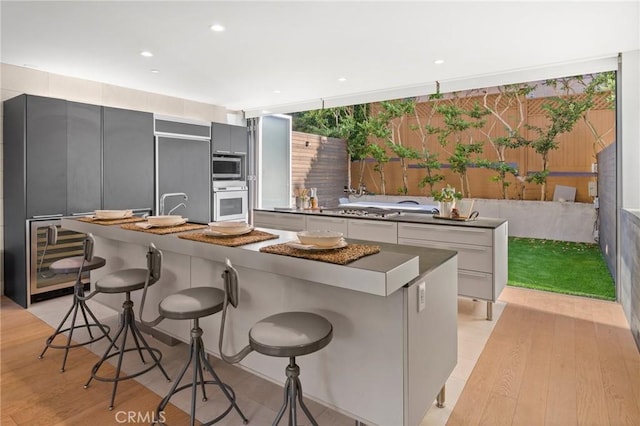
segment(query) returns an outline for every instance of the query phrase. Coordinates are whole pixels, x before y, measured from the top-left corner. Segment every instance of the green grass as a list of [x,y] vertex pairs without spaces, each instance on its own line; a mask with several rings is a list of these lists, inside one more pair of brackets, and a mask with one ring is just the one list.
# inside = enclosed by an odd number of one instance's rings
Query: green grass
[[510,237],[508,261],[509,269],[508,285],[608,300],[615,300],[615,286],[598,244],[581,243],[525,238]]

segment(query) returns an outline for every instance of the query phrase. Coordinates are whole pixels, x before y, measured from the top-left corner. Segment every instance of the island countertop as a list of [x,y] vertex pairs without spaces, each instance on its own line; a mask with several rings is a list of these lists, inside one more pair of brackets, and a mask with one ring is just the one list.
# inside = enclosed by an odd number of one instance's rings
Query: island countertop
[[234,265],[270,272],[333,286],[381,296],[387,296],[409,283],[415,278],[436,267],[455,255],[456,251],[395,245],[376,242],[347,239],[347,242],[380,246],[381,252],[364,257],[345,265],[339,265],[318,261],[260,252],[260,248],[271,245],[283,243],[297,239],[295,232],[265,228],[258,229],[277,235],[279,238],[235,247],[229,247],[213,244],[197,242],[180,238],[175,234],[160,235],[123,229],[119,225],[105,226],[64,218],[61,227],[110,239],[141,245],[152,243],[162,250],[223,262],[228,257]]

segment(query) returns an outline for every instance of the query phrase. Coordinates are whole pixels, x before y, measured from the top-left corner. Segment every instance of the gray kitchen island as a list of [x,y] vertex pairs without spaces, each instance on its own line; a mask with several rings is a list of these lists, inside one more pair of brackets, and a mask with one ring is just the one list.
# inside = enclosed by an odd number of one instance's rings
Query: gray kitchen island
[[[379,245],[382,251],[342,265],[259,252],[262,247],[297,239],[294,232],[271,229],[261,230],[278,235],[276,239],[235,247],[229,247],[179,238],[178,234],[160,235],[123,229],[119,225],[106,226],[63,218],[63,228],[93,234],[96,240],[95,254],[107,258],[107,266],[91,273],[92,283],[105,274],[127,267],[145,267],[147,245],[153,242],[163,253],[162,278],[149,291],[144,319],[154,318],[161,298],[186,287],[207,285],[222,288],[222,274],[225,258],[229,258],[239,271],[240,287],[240,305],[228,316],[225,352],[235,352],[247,343],[249,328],[257,321],[274,313],[293,310],[314,312],[324,316],[334,325],[334,338],[324,350],[300,358],[304,395],[368,425],[418,425],[445,384],[457,361],[457,256],[454,251],[352,240],[347,242]],[[285,382],[285,360],[251,353],[240,365],[248,371],[281,385]],[[201,320],[207,352],[218,357],[219,314]],[[166,320],[157,327],[163,333],[185,342],[189,340],[190,325],[185,321]],[[121,309],[123,298],[119,295],[101,295],[96,300],[117,310]],[[137,314],[141,293],[135,291],[132,296]]]

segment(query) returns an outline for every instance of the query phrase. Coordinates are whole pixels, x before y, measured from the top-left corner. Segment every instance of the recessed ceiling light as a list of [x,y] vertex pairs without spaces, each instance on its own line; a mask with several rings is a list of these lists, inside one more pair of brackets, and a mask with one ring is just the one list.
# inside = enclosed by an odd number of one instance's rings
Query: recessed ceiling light
[[144,57],[152,57],[153,55],[153,53],[149,51],[144,51],[140,52],[140,55]]
[[154,74],[160,73],[160,71],[156,69],[152,69],[151,72],[152,73],[156,73]]
[[345,82],[347,79],[345,77],[341,77],[337,79],[339,80],[337,81],[341,82]]
[[274,90],[273,93],[275,94],[279,94],[282,92],[279,90]]
[[225,27],[219,24],[215,24],[211,26],[210,29],[215,32],[221,32],[225,30]]
[[436,59],[434,62],[434,64],[439,65],[444,63],[445,61],[442,59]]

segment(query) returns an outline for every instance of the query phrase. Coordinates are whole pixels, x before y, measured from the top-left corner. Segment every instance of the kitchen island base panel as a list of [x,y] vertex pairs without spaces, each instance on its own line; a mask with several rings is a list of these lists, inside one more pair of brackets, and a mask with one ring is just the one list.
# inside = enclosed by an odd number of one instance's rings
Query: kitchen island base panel
[[[455,366],[457,358],[457,255],[448,251],[382,244],[383,252],[345,266],[328,265],[341,284],[349,285],[339,271],[349,272],[365,286],[364,276],[371,276],[362,266],[373,267],[377,256],[384,264],[395,258],[399,265],[411,265],[420,263],[419,272],[407,279],[405,285],[385,296],[300,278],[308,274],[315,279],[319,276],[313,270],[318,262],[286,257],[289,268],[278,266],[285,257],[258,252],[261,243],[235,248],[216,246],[179,239],[174,235],[158,236],[145,234],[146,242],[139,241],[140,233],[115,229],[69,220],[65,226],[95,233],[97,253],[109,259],[107,270],[92,271],[92,283],[104,273],[138,264],[145,259],[146,249],[150,241],[164,252],[162,278],[150,289],[144,314],[145,319],[154,318],[159,300],[167,295],[192,286],[210,285],[222,289],[223,259],[228,256],[238,269],[242,304],[228,316],[224,352],[236,352],[246,345],[248,330],[256,321],[278,312],[297,310],[316,313],[326,318],[335,326],[332,343],[321,351],[300,358],[306,397],[369,425],[409,425],[418,424],[437,396]],[[243,368],[282,386],[282,360],[250,353],[240,364]],[[218,357],[217,336],[220,318],[213,316],[201,319],[201,327],[209,331],[203,337],[206,352]],[[189,342],[190,331],[183,321],[166,320],[158,326],[159,330],[184,342]],[[418,284],[426,282],[426,297],[424,309],[419,310]],[[100,297],[100,302],[117,309],[122,303],[122,298]],[[281,237],[276,243],[295,238],[294,232],[278,231]],[[138,304],[140,295],[134,292],[131,297]],[[402,249],[416,253],[411,258]],[[394,274],[386,274],[387,280],[394,279]],[[431,262],[433,255],[441,260]]]

